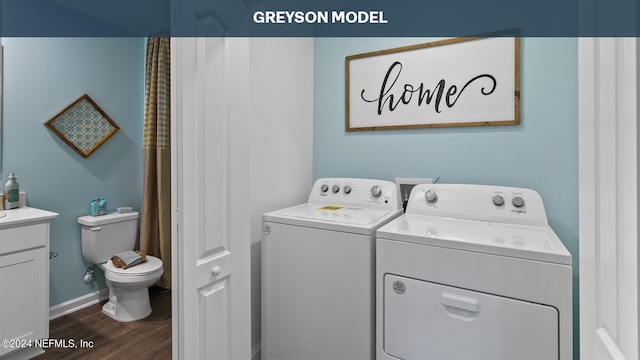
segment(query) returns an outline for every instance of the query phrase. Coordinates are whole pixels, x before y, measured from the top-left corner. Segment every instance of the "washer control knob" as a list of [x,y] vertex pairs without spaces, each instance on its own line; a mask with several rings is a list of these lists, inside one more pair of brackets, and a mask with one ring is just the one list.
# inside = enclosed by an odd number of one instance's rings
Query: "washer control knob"
[[433,203],[437,202],[438,198],[438,196],[436,192],[434,190],[430,189],[425,192],[425,198],[428,203]]
[[505,202],[503,197],[499,195],[495,195],[493,198],[493,201],[494,205],[499,206],[505,205],[504,204]]
[[341,190],[340,189],[339,185],[333,185],[332,187],[332,191],[333,193],[337,193]]
[[522,197],[517,196],[512,199],[512,203],[514,207],[519,208],[523,206],[524,206],[525,203]]
[[352,190],[350,186],[348,185],[346,185],[343,187],[343,191],[345,194],[349,194],[351,191]]
[[328,185],[324,184],[323,184],[320,189],[322,193],[326,193],[328,190]]
[[371,188],[371,195],[376,198],[381,196],[382,194],[382,189],[380,188],[381,187],[376,185]]

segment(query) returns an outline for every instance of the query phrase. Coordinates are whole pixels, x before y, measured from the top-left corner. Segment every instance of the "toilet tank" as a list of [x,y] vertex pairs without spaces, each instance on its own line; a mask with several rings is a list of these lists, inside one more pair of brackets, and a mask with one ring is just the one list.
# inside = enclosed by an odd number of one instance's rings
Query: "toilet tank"
[[114,213],[101,216],[83,216],[78,218],[78,223],[81,224],[82,250],[82,254],[85,259],[94,264],[100,264],[106,262],[115,254],[127,250],[134,250],[136,244],[137,232],[137,222],[139,215],[136,211],[122,214]]

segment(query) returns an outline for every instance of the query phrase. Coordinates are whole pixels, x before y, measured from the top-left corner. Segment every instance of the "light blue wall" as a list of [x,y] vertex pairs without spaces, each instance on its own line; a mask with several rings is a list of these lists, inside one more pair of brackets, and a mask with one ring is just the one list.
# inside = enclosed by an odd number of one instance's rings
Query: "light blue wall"
[[550,224],[572,254],[574,265],[574,349],[577,360],[578,318],[578,118],[577,40],[558,38],[522,38],[521,58],[521,109],[522,121],[519,126],[409,130],[345,133],[344,56],[431,41],[434,39],[372,38],[317,38],[315,42],[314,127],[314,179],[322,177],[360,177],[393,180],[397,177],[441,177],[441,182],[491,184],[531,188],[539,192],[544,200]]
[[[16,172],[21,191],[27,191],[28,205],[56,212],[61,215],[51,223],[51,250],[60,254],[50,262],[50,304],[55,305],[105,287],[102,272],[96,271],[100,281],[88,285],[83,282],[84,269],[88,264],[82,259],[80,232],[76,217],[89,214],[89,199],[100,196],[107,196],[109,209],[125,205],[140,209],[142,182],[142,132],[144,108],[144,60],[145,44],[143,38],[2,38],[5,57],[4,100],[4,121],[2,177],[4,183],[9,172]],[[85,160],[42,124],[86,92],[119,125],[120,130]]]

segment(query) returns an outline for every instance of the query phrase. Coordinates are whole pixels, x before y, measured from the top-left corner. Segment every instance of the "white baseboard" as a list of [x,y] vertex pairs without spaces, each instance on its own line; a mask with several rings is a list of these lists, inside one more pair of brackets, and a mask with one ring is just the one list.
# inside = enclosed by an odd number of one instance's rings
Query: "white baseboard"
[[104,288],[99,290],[54,306],[50,307],[49,312],[49,319],[52,320],[65,315],[82,309],[87,307],[98,303],[108,298],[108,288]]
[[259,342],[252,347],[252,353],[251,360],[261,360],[261,342]]

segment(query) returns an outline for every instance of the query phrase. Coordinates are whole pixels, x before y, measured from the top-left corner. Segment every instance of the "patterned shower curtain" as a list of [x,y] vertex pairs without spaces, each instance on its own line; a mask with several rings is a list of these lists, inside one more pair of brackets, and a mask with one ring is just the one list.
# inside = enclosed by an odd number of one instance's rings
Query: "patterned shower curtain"
[[171,289],[171,179],[170,126],[170,38],[149,37],[147,43],[145,73],[145,114],[143,136],[143,190],[140,229],[140,250],[145,253],[159,258],[163,261],[164,272],[157,284],[167,289]]

